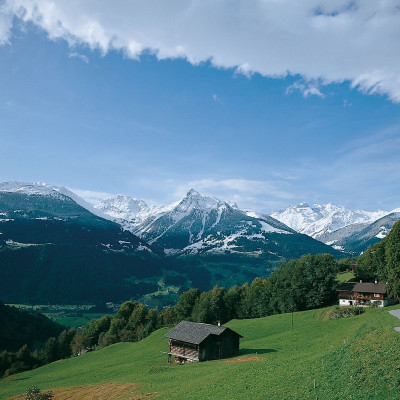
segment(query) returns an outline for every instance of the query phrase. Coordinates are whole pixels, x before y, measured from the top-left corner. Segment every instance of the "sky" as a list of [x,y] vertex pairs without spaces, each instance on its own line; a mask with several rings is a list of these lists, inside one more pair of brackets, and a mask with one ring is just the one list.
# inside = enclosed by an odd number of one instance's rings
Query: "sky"
[[190,188],[237,204],[242,208],[267,213],[303,202],[324,204],[329,202],[355,209],[390,211],[400,206],[400,0],[327,1],[311,0],[141,0],[0,0],[0,181],[44,182],[70,188],[92,202],[119,193],[143,199],[150,204],[169,204],[182,198]]

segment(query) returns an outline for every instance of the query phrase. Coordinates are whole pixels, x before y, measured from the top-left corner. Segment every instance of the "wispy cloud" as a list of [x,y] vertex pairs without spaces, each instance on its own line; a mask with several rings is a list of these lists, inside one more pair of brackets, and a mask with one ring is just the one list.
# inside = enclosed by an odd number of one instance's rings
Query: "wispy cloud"
[[[341,205],[351,200],[352,204],[347,203],[347,206],[363,207],[372,209],[380,205],[384,208],[390,209],[400,204],[400,198],[395,202],[392,196],[387,197],[388,187],[392,189],[388,192],[395,194],[400,192],[400,160],[398,156],[400,152],[400,127],[396,126],[382,132],[350,142],[339,151],[332,155],[331,159],[322,161],[309,160],[298,167],[297,172],[301,177],[300,184],[307,187],[307,198],[311,201],[317,201],[323,196],[323,201],[330,201]],[[299,193],[299,187],[295,186],[294,193]]]
[[[216,67],[231,68],[238,74],[250,76],[255,73],[277,78],[289,75],[300,75],[304,80],[292,86],[289,91],[300,90],[305,97],[313,95],[323,97],[321,86],[329,83],[348,81],[355,88],[366,94],[386,94],[393,102],[400,102],[400,60],[399,41],[393,39],[400,37],[400,0],[385,1],[367,0],[360,2],[337,0],[326,2],[319,0],[286,0],[276,1],[254,0],[237,0],[234,7],[230,0],[212,1],[186,1],[171,0],[166,3],[158,0],[144,1],[119,0],[111,2],[86,1],[20,0],[4,0],[0,9],[0,43],[9,40],[12,19],[15,15],[22,21],[34,23],[46,31],[50,39],[64,38],[73,49],[80,45],[99,50],[104,54],[113,50],[121,51],[129,57],[138,59],[146,51],[154,54],[160,59],[173,58],[183,58],[194,64],[209,60]],[[321,81],[320,87],[315,85],[315,81]]]
[[217,103],[222,104],[223,104],[223,102],[219,96],[215,93],[212,95],[213,100]]
[[78,53],[79,52],[70,52],[68,56],[70,57],[68,58],[77,58],[81,60],[87,64],[89,63],[89,59],[86,55]]

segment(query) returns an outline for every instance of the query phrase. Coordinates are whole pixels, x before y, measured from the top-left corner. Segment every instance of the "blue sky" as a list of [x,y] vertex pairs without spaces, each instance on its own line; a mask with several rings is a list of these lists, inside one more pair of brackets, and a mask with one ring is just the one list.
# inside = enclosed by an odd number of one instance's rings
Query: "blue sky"
[[330,202],[352,208],[389,210],[400,207],[400,13],[400,1],[331,1],[329,7],[315,0],[301,2],[264,0],[207,2],[171,0],[167,10],[160,1],[139,2],[118,0],[111,6],[106,2],[0,0],[0,181],[42,181],[74,189],[84,196],[94,198],[120,193],[142,198],[150,203],[165,204],[179,199],[191,188],[237,203],[242,208],[268,212],[304,201],[323,203]]

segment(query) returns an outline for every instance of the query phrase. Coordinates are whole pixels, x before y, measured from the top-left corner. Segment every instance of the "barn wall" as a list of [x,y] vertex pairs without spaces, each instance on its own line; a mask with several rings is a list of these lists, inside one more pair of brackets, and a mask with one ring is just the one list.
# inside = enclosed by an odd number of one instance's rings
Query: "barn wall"
[[170,352],[177,355],[181,355],[185,357],[188,357],[192,359],[198,359],[199,355],[199,352],[196,345],[178,341],[172,340],[170,342]]
[[229,357],[239,352],[239,336],[231,331],[224,331],[220,336],[211,335],[205,340],[200,344],[200,361],[210,360],[215,359]]

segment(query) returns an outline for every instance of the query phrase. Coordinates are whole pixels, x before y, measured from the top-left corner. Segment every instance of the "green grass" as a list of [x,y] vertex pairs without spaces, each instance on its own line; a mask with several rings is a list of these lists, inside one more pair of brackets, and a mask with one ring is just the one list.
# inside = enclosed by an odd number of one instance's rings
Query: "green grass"
[[65,315],[54,313],[44,313],[47,317],[56,322],[66,327],[75,328],[84,326],[90,322],[91,320],[98,319],[105,315],[104,313],[78,313],[78,315],[73,315],[65,314]]
[[344,272],[338,275],[338,280],[340,283],[348,281],[355,278],[355,275],[350,271],[346,271],[348,272]]
[[[15,304],[8,304],[11,306],[28,311],[36,311],[40,312],[50,319],[57,323],[69,328],[76,328],[84,326],[93,320],[101,318],[106,313],[102,312],[93,312],[89,311],[95,306],[91,305],[37,305]],[[111,309],[109,309],[108,315],[113,315],[115,312]]]
[[241,341],[241,354],[235,359],[239,361],[245,355],[255,361],[224,363],[220,361],[213,361],[183,365],[167,365],[167,340],[163,336],[167,329],[161,329],[139,343],[121,343],[78,357],[53,363],[36,370],[16,375],[0,381],[0,400],[25,392],[28,386],[35,385],[44,390],[97,383],[118,382],[138,383],[141,393],[156,392],[159,399],[291,399],[322,399],[327,400],[346,399],[369,400],[380,398],[385,400],[398,399],[400,390],[400,334],[393,329],[400,321],[388,314],[387,309],[369,309],[359,316],[335,320],[329,320],[326,309],[294,313],[294,331],[291,330],[291,314],[285,314],[250,320],[234,320],[227,325],[245,337]]

